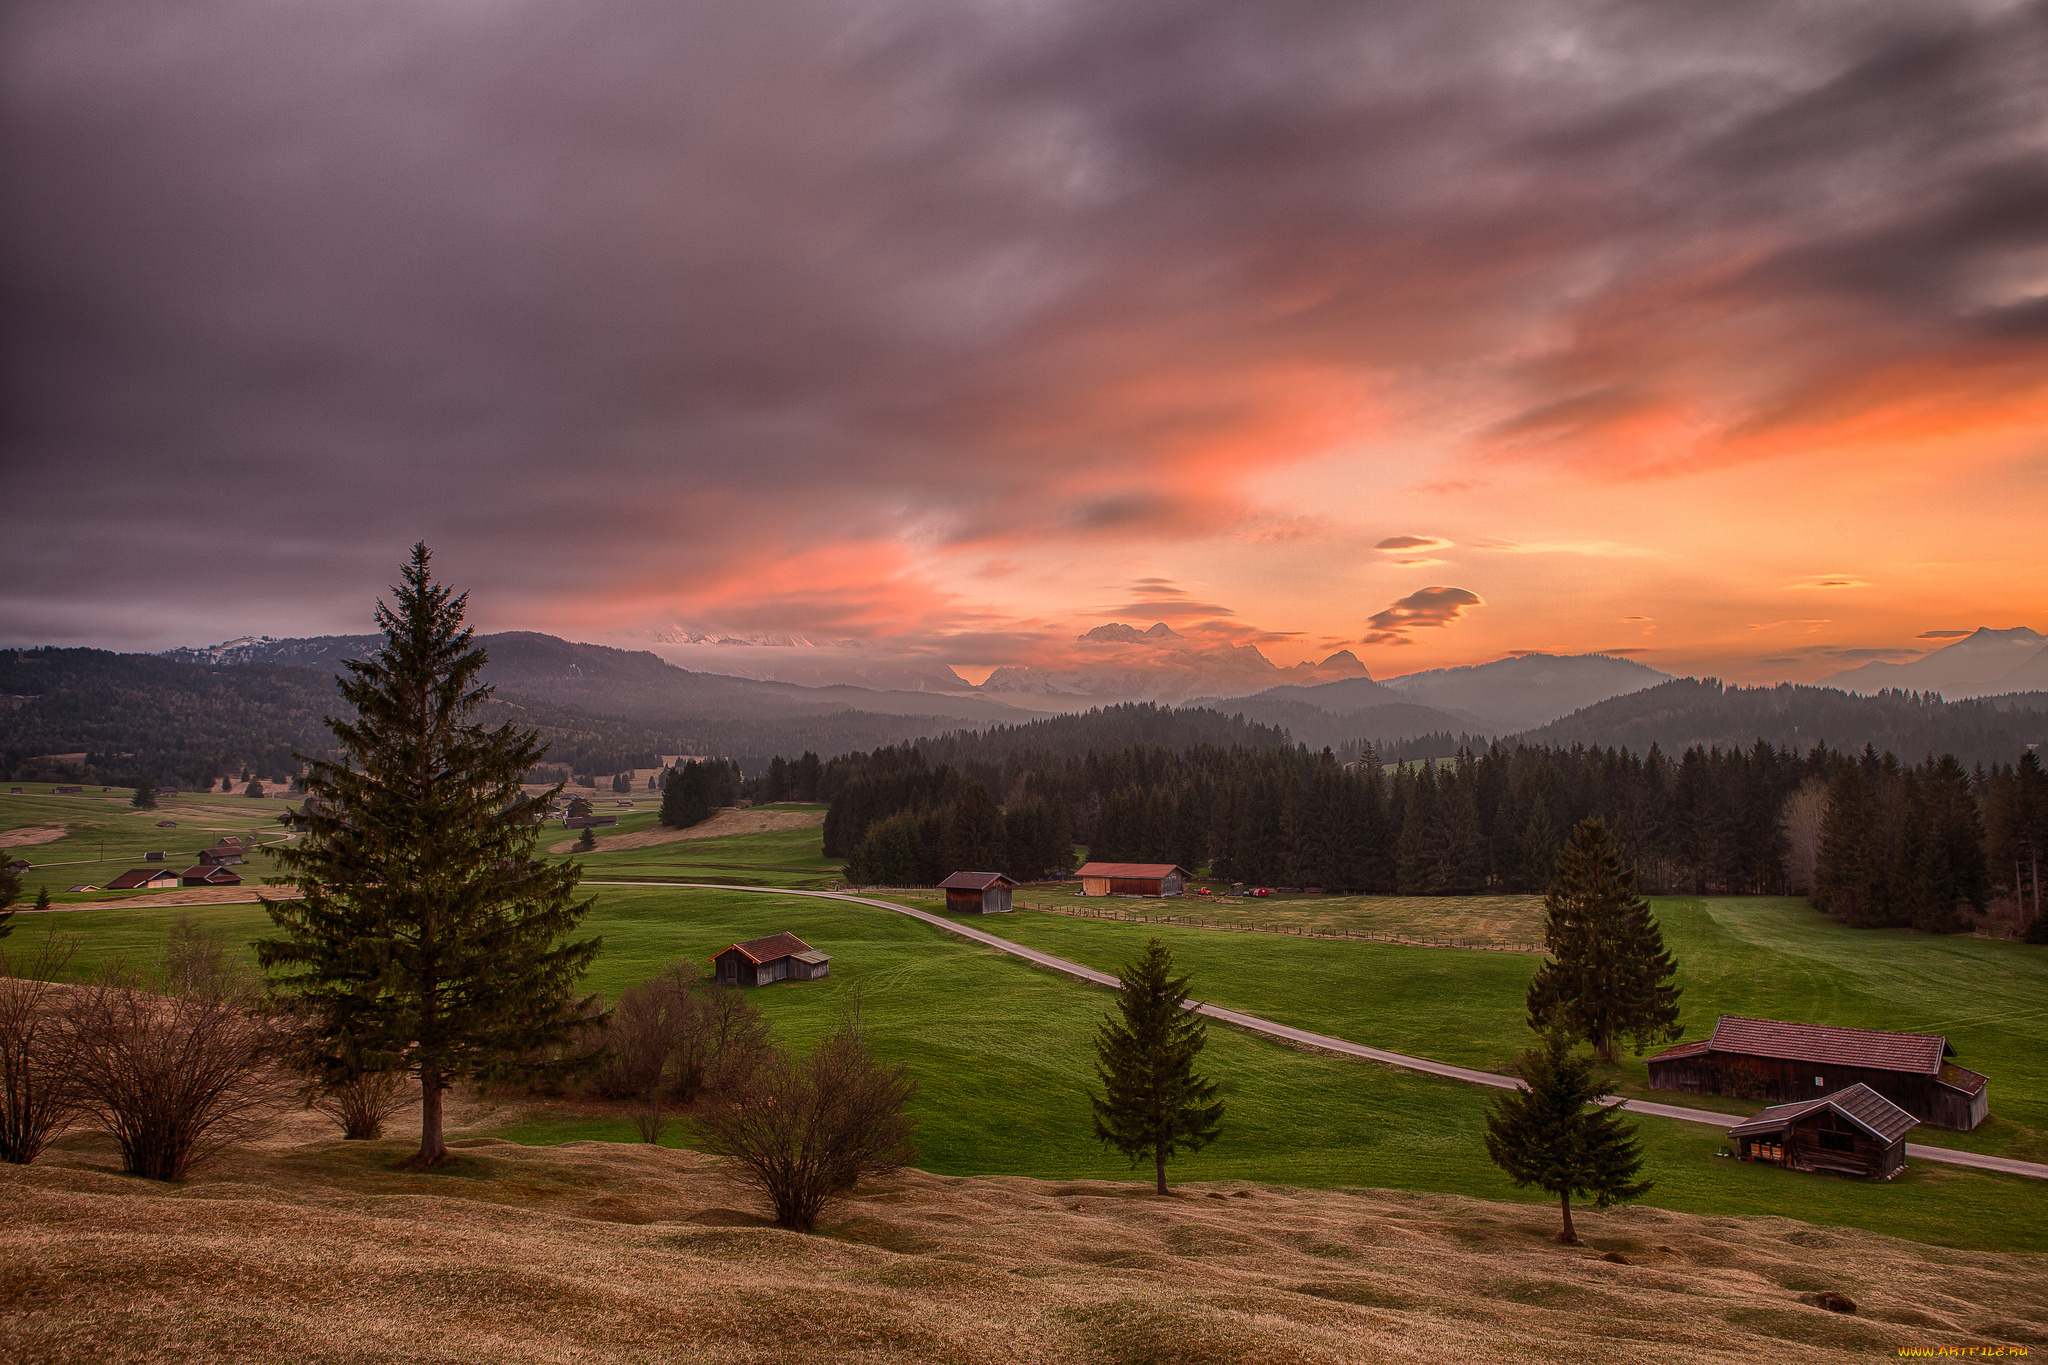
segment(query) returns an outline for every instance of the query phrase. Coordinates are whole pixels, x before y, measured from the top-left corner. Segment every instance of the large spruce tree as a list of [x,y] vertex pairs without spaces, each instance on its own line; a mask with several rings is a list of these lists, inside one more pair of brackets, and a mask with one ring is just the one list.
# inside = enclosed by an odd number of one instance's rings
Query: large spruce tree
[[284,995],[312,1019],[305,1057],[317,1080],[334,1086],[378,1070],[415,1073],[424,1094],[419,1166],[443,1162],[443,1092],[454,1081],[542,1055],[570,1039],[584,1013],[573,987],[600,947],[598,939],[564,942],[592,905],[574,898],[580,867],[534,857],[552,793],[526,797],[520,781],[542,754],[536,737],[509,724],[489,731],[472,719],[492,691],[477,680],[487,658],[462,623],[467,599],[432,581],[427,547],[416,544],[391,606],[377,605],[384,645],[368,660],[348,661],[340,691],[357,712],[353,719],[329,719],[342,760],[306,760],[307,806],[283,817],[299,837],[274,849],[298,896],[264,902],[283,936],[258,942],[258,957]]
[[1561,1029],[1545,1033],[1542,1044],[1523,1053],[1518,1067],[1523,1086],[1500,1096],[1487,1116],[1485,1145],[1490,1159],[1520,1187],[1533,1185],[1560,1197],[1562,1225],[1556,1241],[1577,1244],[1571,1209],[1572,1196],[1593,1197],[1600,1207],[1641,1197],[1653,1182],[1635,1179],[1645,1160],[1634,1140],[1634,1128],[1620,1121],[1619,1106],[1604,1109],[1596,1103],[1608,1093],[1594,1080],[1591,1060],[1573,1053],[1571,1040]]
[[1097,1138],[1127,1155],[1134,1167],[1149,1158],[1154,1166],[1158,1194],[1167,1194],[1166,1162],[1178,1151],[1195,1152],[1219,1137],[1223,1103],[1213,1098],[1218,1085],[1197,1074],[1193,1066],[1206,1041],[1205,1021],[1186,1006],[1189,977],[1173,977],[1170,950],[1154,937],[1139,958],[1122,969],[1117,1000],[1121,1020],[1105,1017],[1097,1035],[1098,1073],[1106,1093],[1090,1096]]
[[1533,978],[1526,997],[1531,1026],[1541,1031],[1556,1028],[1592,1044],[1603,1062],[1613,1063],[1618,1042],[1627,1037],[1639,1056],[1649,1043],[1676,1038],[1680,1032],[1676,969],[1647,903],[1635,891],[1634,878],[1601,819],[1591,818],[1578,823],[1559,858],[1546,897],[1545,944],[1551,955]]

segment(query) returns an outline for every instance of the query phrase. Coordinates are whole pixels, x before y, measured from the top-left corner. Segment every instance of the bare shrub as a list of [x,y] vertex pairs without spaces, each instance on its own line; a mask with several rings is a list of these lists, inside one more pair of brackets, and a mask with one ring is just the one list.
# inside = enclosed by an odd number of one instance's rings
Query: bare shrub
[[688,1027],[693,1001],[687,987],[680,993],[667,989],[663,977],[626,988],[610,1017],[608,1048],[594,1078],[594,1089],[604,1099],[629,1099],[660,1091],[682,1036]]
[[279,1066],[287,1034],[276,1018],[257,1008],[260,998],[250,975],[229,956],[224,935],[201,933],[182,918],[172,931],[160,971],[149,976],[115,967],[95,982],[72,990],[63,1010],[67,1061],[81,1109],[116,1138],[127,1173],[163,1180],[183,1179],[197,1163],[267,1127],[292,1092],[290,1079]]
[[17,1164],[31,1163],[78,1108],[70,1076],[65,1035],[55,1004],[56,989],[51,983],[75,948],[76,940],[51,934],[34,953],[12,956],[0,949],[0,1160]]
[[402,1074],[392,1071],[358,1071],[351,1075],[313,1087],[307,1094],[307,1106],[341,1124],[344,1140],[372,1140],[381,1136],[384,1123],[409,1102],[412,1093]]
[[698,1012],[692,1033],[685,1041],[674,1089],[678,1099],[692,1100],[702,1091],[728,1091],[745,1084],[770,1048],[768,1022],[736,986],[713,986],[697,992]]
[[912,1122],[903,1110],[916,1090],[906,1068],[882,1066],[868,1048],[856,1006],[837,1032],[806,1057],[795,1057],[771,1047],[755,1053],[750,1073],[708,1096],[694,1119],[704,1149],[732,1161],[740,1179],[766,1195],[778,1225],[797,1231],[812,1231],[828,1198],[853,1188],[860,1179],[893,1171],[916,1159],[911,1143]]
[[715,1090],[751,1073],[769,1038],[767,1022],[736,988],[707,986],[692,963],[678,959],[649,980],[626,989],[610,1016],[608,1045],[592,1086],[602,1098],[633,1101],[632,1115],[643,1142],[656,1143],[667,1128],[670,1103],[690,1104],[705,1090]]

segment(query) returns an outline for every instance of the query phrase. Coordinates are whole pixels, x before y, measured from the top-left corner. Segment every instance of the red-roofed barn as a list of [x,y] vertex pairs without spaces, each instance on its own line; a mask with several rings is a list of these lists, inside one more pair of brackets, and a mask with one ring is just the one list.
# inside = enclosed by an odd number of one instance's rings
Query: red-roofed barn
[[1100,862],[1088,862],[1078,870],[1083,894],[1089,896],[1126,895],[1152,897],[1179,895],[1191,874],[1179,865]]
[[1924,1124],[1959,1130],[1972,1130],[1988,1116],[1988,1082],[1985,1076],[1945,1060],[1954,1052],[1943,1036],[1848,1028],[1721,1015],[1710,1038],[1678,1045],[1647,1058],[1649,1088],[1787,1102],[1804,1102],[1864,1084]]
[[717,983],[730,986],[757,986],[783,980],[815,980],[829,975],[830,956],[816,950],[795,935],[785,932],[763,938],[735,944],[713,957]]

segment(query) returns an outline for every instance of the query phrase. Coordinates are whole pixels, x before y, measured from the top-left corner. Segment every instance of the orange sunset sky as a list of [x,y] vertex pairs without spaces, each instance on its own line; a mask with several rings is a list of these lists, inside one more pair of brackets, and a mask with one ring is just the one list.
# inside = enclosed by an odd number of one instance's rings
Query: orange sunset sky
[[1377,677],[1525,651],[1625,653],[1668,672],[1809,681],[1871,659],[1905,660],[1977,626],[2048,628],[2048,11],[2038,4],[1165,4],[550,4],[350,0],[310,8],[211,0],[140,12],[111,0],[29,0],[5,48],[9,408],[0,641],[152,649],[245,636],[360,632],[410,542],[425,538],[480,625],[622,644],[709,635],[836,642],[961,670],[1064,660],[1079,633],[1113,620],[1259,648],[1280,665],[1351,648]]

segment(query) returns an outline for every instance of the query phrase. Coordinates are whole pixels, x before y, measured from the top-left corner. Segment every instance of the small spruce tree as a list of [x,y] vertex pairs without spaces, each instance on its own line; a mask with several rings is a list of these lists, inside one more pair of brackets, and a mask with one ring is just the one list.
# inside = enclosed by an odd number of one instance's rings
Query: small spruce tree
[[53,905],[52,899],[47,885],[39,888],[34,904],[34,910],[38,912],[46,912],[52,909]]
[[416,544],[391,607],[377,606],[384,644],[368,659],[346,661],[340,685],[354,717],[330,721],[341,760],[307,760],[307,806],[280,817],[303,837],[275,846],[279,864],[298,888],[297,898],[264,901],[282,935],[257,943],[259,961],[311,1023],[301,1051],[315,1085],[329,1091],[371,1071],[414,1071],[423,1089],[420,1168],[444,1162],[443,1093],[454,1080],[516,1068],[543,1072],[575,1066],[577,1057],[546,1059],[592,1021],[572,988],[599,950],[600,940],[564,941],[592,906],[575,898],[579,865],[534,857],[552,792],[524,795],[520,780],[544,752],[536,735],[507,724],[489,731],[473,719],[493,690],[478,681],[487,657],[462,622],[467,599],[432,581],[427,547]]
[[1635,893],[1634,873],[1625,865],[1602,820],[1594,816],[1576,825],[1559,859],[1545,898],[1547,917],[1544,940],[1551,956],[1539,969],[1526,994],[1531,1027],[1541,1032],[1554,1026],[1593,1045],[1602,1062],[1613,1064],[1620,1039],[1630,1039],[1638,1056],[1652,1043],[1676,1038],[1680,1032],[1676,968],[1646,901]]
[[1572,1053],[1572,1040],[1561,1029],[1547,1031],[1540,1046],[1523,1052],[1519,1066],[1523,1087],[1499,1096],[1487,1117],[1486,1149],[1490,1159],[1520,1187],[1534,1185],[1559,1197],[1563,1223],[1555,1241],[1578,1244],[1571,1211],[1572,1196],[1593,1197],[1599,1207],[1638,1198],[1652,1187],[1651,1181],[1635,1179],[1645,1160],[1634,1140],[1635,1129],[1621,1121],[1619,1107],[1603,1108],[1596,1103],[1608,1093],[1594,1080],[1592,1060]]
[[578,851],[588,852],[596,849],[597,843],[593,829],[587,826],[582,831],[576,843],[576,847]]
[[1096,1135],[1103,1144],[1116,1147],[1136,1166],[1148,1158],[1153,1162],[1158,1194],[1167,1194],[1166,1162],[1178,1151],[1196,1152],[1219,1137],[1224,1104],[1214,1098],[1218,1085],[1198,1075],[1193,1066],[1207,1039],[1202,1016],[1187,1008],[1189,976],[1173,977],[1170,951],[1160,940],[1152,938],[1141,955],[1121,971],[1117,1001],[1121,1019],[1105,1017],[1096,1035],[1097,1069],[1105,1094],[1090,1096]]
[[138,780],[131,797],[131,806],[138,809],[155,809],[158,805],[156,784],[148,779]]

